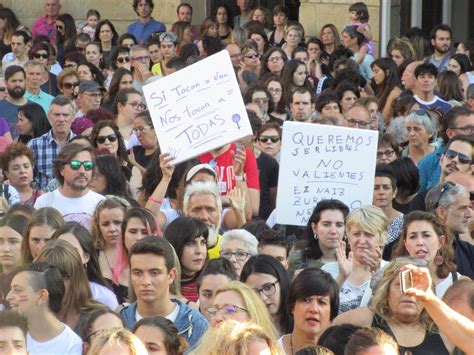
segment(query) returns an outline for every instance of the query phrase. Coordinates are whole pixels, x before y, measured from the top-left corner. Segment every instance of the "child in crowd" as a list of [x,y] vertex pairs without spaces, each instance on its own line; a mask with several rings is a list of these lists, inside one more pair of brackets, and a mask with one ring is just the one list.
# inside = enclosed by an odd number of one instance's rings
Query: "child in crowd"
[[97,24],[100,20],[100,14],[97,10],[93,9],[89,9],[86,14],[87,20],[87,24],[83,29],[82,31],[90,36],[91,40],[95,40],[94,39]]
[[370,26],[368,22],[369,18],[368,8],[364,2],[356,2],[349,7],[349,25],[358,25],[357,31],[364,35],[365,40],[363,41],[359,51],[355,58],[358,63],[362,62],[364,58],[366,53],[375,56],[375,48],[374,44],[372,40],[373,38]]

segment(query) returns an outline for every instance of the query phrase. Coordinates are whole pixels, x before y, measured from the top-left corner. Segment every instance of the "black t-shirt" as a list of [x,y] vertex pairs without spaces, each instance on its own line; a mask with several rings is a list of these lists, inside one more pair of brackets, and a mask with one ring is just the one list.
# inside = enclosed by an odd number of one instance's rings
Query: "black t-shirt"
[[272,211],[270,207],[269,196],[269,188],[277,187],[278,181],[278,176],[279,164],[274,158],[267,154],[261,153],[257,160],[257,164],[259,172],[260,194],[260,204],[259,217],[266,220]]
[[153,154],[147,155],[145,155],[145,150],[140,146],[134,146],[133,149],[132,147],[135,158],[135,161],[142,166],[142,167],[147,168],[153,156]]

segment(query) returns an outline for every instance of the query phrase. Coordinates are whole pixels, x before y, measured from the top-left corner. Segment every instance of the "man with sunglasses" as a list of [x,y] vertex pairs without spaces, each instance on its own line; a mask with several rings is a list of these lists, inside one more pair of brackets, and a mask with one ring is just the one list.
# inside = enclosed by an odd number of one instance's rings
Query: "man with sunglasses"
[[75,221],[89,228],[91,220],[97,205],[105,197],[96,193],[89,189],[89,185],[91,181],[95,164],[91,146],[84,145],[77,143],[68,143],[61,151],[53,162],[53,172],[60,186],[58,189],[44,194],[38,198],[35,204],[35,208],[49,207],[53,207],[59,211],[67,221]]
[[100,107],[103,96],[105,89],[99,85],[96,81],[86,80],[79,83],[79,94],[76,102],[80,108],[75,117],[80,117],[85,116],[88,111],[97,109]]
[[469,228],[469,223],[472,218],[471,204],[469,191],[463,186],[449,181],[446,181],[435,186],[428,192],[425,199],[427,210],[437,216],[439,221],[447,230],[447,242],[452,243],[454,250],[454,261],[457,266],[457,271],[461,274],[474,279],[474,246],[460,239],[460,235],[468,232]]

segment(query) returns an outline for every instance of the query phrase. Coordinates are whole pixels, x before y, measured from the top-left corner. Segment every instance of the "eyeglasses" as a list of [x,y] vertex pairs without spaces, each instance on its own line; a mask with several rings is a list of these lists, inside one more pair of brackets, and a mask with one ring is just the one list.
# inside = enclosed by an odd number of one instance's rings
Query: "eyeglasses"
[[133,128],[132,131],[133,132],[136,134],[140,133],[140,134],[146,131],[153,129],[152,127],[146,126],[147,127],[143,127]]
[[50,56],[46,53],[36,53],[32,56],[36,59],[40,59],[40,58],[44,59],[48,59],[49,57]]
[[254,288],[254,289],[259,295],[260,293],[266,296],[271,296],[275,294],[276,290],[276,284],[278,283],[278,279],[276,282],[264,284],[261,288]]
[[446,182],[445,182],[441,189],[440,193],[435,205],[436,207],[438,206],[440,201],[443,196],[444,192],[447,191],[451,190],[452,188],[456,186],[456,184],[450,181]]
[[73,160],[68,163],[67,163],[71,168],[73,170],[79,170],[81,166],[83,166],[85,171],[89,171],[93,169],[94,165],[95,164],[91,161],[83,161]]
[[392,157],[395,152],[394,150],[387,150],[383,151],[377,151],[377,158],[380,158],[384,156],[384,155],[388,158]]
[[252,101],[257,104],[265,104],[269,102],[269,98],[255,98],[257,99],[253,99]]
[[280,137],[272,136],[261,136],[257,139],[262,143],[268,143],[266,142],[271,141],[272,143],[276,143],[280,141]]
[[74,82],[72,83],[63,83],[63,88],[67,89],[71,89],[79,85],[79,82]]
[[128,105],[126,104],[133,106],[131,107],[137,110],[145,110],[147,106],[145,104],[138,102],[132,102],[128,103],[128,102],[124,104]]
[[111,135],[103,136],[97,136],[96,141],[99,144],[104,144],[106,140],[113,143],[114,142],[117,140],[117,136],[114,134],[109,134]]
[[347,121],[349,125],[349,127],[353,127],[357,126],[362,128],[367,127],[370,123],[371,122],[357,120],[353,119],[347,119]]
[[457,127],[453,127],[450,129],[454,129],[462,131],[466,134],[472,135],[473,133],[474,135],[474,125],[466,125],[468,126]]
[[242,307],[236,305],[232,305],[228,304],[230,305],[225,305],[221,307],[211,307],[206,310],[206,312],[209,318],[211,318],[215,317],[218,313],[222,311],[225,318],[234,314],[240,311],[248,312],[248,310]]
[[450,149],[449,149],[445,151],[444,156],[445,156],[449,159],[453,159],[457,157],[458,157],[458,159],[459,163],[464,164],[469,164],[471,163],[471,159],[466,155],[462,153],[460,153]]
[[276,88],[269,88],[268,91],[273,94],[274,93],[282,93],[282,89]]
[[255,59],[261,57],[257,54],[252,54],[250,55],[246,55],[245,58],[251,59]]
[[231,259],[233,255],[237,261],[243,261],[247,260],[247,259],[250,254],[246,252],[240,251],[235,252],[229,251],[221,251],[220,255],[226,259]]
[[131,60],[132,59],[128,56],[124,57],[119,57],[118,56],[117,61],[122,64],[127,63],[129,63]]
[[139,56],[141,57],[132,58],[133,61],[142,61],[142,62],[150,59],[150,57],[148,56]]
[[274,57],[268,58],[268,61],[271,62],[278,62],[284,59],[280,56],[278,57]]

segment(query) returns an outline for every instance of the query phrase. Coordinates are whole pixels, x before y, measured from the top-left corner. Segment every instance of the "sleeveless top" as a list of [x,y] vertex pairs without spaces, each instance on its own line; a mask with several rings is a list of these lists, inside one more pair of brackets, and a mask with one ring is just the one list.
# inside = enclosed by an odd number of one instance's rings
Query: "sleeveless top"
[[[441,336],[437,333],[426,331],[424,339],[419,345],[412,347],[404,347],[399,344],[399,355],[448,355],[449,353],[444,344]],[[374,313],[374,317],[371,326],[381,329],[391,336],[398,342],[394,335],[392,331],[384,319]]]
[[276,43],[275,40],[275,29],[271,34],[268,40],[271,47],[282,47],[282,46],[285,42],[284,36],[279,43]]
[[466,72],[467,77],[469,84],[473,84],[474,82],[474,75],[470,72]]

